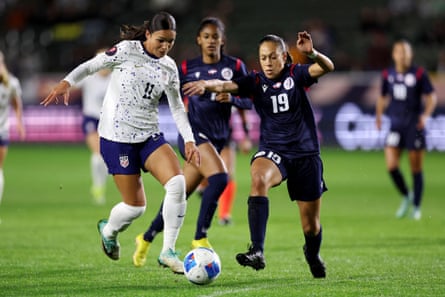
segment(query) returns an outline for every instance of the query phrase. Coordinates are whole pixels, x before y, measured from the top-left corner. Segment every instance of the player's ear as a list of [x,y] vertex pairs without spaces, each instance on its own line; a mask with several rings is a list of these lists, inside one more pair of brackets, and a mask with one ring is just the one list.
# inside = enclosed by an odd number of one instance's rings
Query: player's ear
[[201,43],[201,37],[199,35],[196,37],[196,41],[197,45],[201,46],[202,41]]
[[150,31],[148,30],[146,30],[145,33],[145,38],[148,39],[149,39],[149,38],[151,35]]

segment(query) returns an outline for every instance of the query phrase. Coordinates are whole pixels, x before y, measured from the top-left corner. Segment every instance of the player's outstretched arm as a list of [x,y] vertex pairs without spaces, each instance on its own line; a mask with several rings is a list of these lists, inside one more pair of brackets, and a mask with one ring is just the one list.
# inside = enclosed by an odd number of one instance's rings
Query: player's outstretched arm
[[61,96],[63,97],[63,101],[65,105],[68,105],[69,101],[69,89],[71,86],[67,81],[63,80],[62,79],[53,89],[50,93],[45,99],[40,102],[40,106],[41,105],[47,106],[53,102],[57,103],[58,105],[59,98],[57,97]]
[[226,81],[220,80],[214,79],[216,80],[202,80],[189,82],[185,84],[182,89],[184,94],[187,96],[200,95],[204,94],[205,91],[208,91],[218,93],[226,92],[229,93],[236,93],[238,90],[238,85],[231,81]]

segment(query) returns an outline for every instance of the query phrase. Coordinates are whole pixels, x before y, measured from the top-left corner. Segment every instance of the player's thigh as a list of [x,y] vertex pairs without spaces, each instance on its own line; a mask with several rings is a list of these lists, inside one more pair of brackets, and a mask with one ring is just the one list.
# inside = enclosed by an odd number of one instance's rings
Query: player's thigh
[[145,168],[163,185],[174,176],[178,175],[182,173],[179,160],[176,154],[173,149],[168,143],[162,145],[149,155],[144,164]]
[[133,174],[129,175],[115,174],[113,178],[118,189],[121,194],[123,201],[127,204],[134,206],[144,206],[146,202],[146,198],[142,181],[140,174]]
[[402,149],[397,147],[387,146],[384,150],[385,155],[385,159],[387,167],[390,170],[394,169],[398,167],[399,167],[399,163],[402,150]]
[[187,196],[194,192],[195,190],[201,182],[205,180],[203,176],[197,167],[197,166],[192,163],[187,163],[185,162],[183,166],[183,173],[185,178],[186,184],[186,190]]
[[267,158],[260,157],[253,160],[250,171],[251,177],[251,196],[267,196],[267,193],[270,188],[277,185],[281,183],[282,179],[281,173],[278,167],[274,162]]
[[426,152],[423,150],[410,150],[408,154],[409,158],[410,166],[411,170],[413,173],[417,173],[422,171],[424,154]]
[[85,138],[86,143],[91,152],[98,153],[100,153],[100,145],[99,136],[97,132],[90,132],[92,133],[88,133]]
[[204,142],[198,146],[200,153],[201,159],[201,163],[199,167],[199,170],[202,176],[206,177],[206,178],[215,174],[228,172],[227,171],[226,167],[221,157],[216,150],[213,145],[208,142]]
[[223,160],[228,172],[231,177],[234,173],[236,161],[236,153],[235,149],[233,149],[231,145],[228,145],[223,148],[220,154],[220,155]]
[[6,158],[8,150],[8,146],[6,145],[1,145],[0,148],[0,168],[3,168],[4,161]]

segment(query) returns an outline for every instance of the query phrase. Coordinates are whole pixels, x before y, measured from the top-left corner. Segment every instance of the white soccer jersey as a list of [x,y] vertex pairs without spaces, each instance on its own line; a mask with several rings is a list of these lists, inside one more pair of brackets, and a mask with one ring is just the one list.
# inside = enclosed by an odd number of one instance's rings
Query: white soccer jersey
[[9,83],[7,87],[4,83],[0,83],[0,136],[4,139],[9,139],[9,121],[10,103],[13,98],[17,96],[21,98],[21,93],[22,93],[19,81],[16,77],[9,73]]
[[87,77],[80,82],[77,86],[81,88],[82,92],[82,111],[85,116],[92,117],[98,119],[100,118],[100,113],[106,92],[108,85],[110,81],[110,75],[102,75],[99,72]]
[[103,68],[112,68],[112,72],[102,108],[99,124],[99,136],[112,141],[126,143],[136,143],[143,142],[155,133],[159,133],[158,114],[159,100],[164,92],[167,96],[169,105],[179,131],[184,138],[186,142],[194,140],[179,90],[179,80],[177,67],[173,59],[167,56],[160,58],[154,58],[147,53],[141,41],[131,40],[124,40],[106,52],[100,54],[80,65],[67,75],[64,79],[73,85],[85,77]]

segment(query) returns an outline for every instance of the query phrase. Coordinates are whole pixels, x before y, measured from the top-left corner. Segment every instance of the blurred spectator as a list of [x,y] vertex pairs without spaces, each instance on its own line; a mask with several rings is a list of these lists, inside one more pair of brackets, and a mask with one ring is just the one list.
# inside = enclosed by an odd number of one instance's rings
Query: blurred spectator
[[370,39],[369,44],[366,50],[366,54],[364,62],[364,70],[379,70],[385,68],[389,66],[391,62],[391,45],[387,35],[384,31],[378,30],[374,30],[370,35]]

